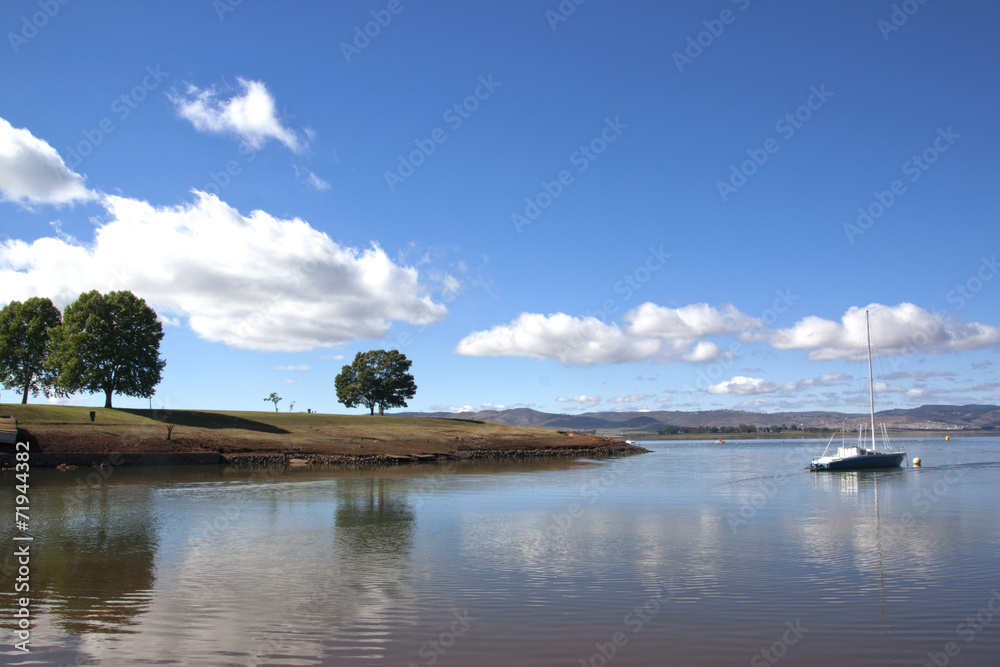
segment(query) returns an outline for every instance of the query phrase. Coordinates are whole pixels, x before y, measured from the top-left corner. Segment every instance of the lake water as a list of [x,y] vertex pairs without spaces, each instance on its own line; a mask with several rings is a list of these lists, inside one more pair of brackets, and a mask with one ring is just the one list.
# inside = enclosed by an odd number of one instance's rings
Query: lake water
[[[808,473],[803,466],[826,445],[821,441],[677,442],[642,443],[655,452],[621,459],[418,465],[359,471],[324,469],[241,470],[210,466],[113,470],[31,471],[31,653],[13,647],[14,526],[1,523],[4,606],[0,663],[42,665],[572,665],[991,665],[1000,662],[1000,437],[908,440],[909,456],[921,456],[925,467],[878,473]],[[13,472],[1,473],[3,512],[14,515]]]

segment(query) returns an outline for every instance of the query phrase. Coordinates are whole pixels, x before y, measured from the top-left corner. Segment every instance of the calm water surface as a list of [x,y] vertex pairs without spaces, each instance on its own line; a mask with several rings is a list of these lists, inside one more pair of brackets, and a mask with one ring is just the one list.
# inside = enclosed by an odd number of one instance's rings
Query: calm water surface
[[[12,594],[15,566],[12,522],[0,524],[4,586],[2,663],[50,665],[369,665],[766,665],[903,664],[1000,665],[1000,437],[908,441],[910,456],[921,456],[925,467],[880,473],[808,473],[802,469],[826,442],[647,442],[653,453],[620,459],[481,464],[418,465],[366,471],[287,469],[266,472],[217,467],[116,468],[103,480],[89,469],[31,471],[31,594],[34,618],[29,655],[13,650]],[[3,511],[13,515],[15,479],[1,474]]]

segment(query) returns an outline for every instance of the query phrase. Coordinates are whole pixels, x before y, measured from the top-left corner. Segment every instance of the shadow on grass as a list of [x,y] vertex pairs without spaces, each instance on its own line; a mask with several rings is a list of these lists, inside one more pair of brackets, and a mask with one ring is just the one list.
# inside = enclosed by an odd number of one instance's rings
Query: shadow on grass
[[168,410],[124,409],[119,408],[115,410],[143,417],[166,424],[170,424],[207,429],[237,429],[276,434],[287,434],[291,432],[269,424],[229,415],[187,410]]

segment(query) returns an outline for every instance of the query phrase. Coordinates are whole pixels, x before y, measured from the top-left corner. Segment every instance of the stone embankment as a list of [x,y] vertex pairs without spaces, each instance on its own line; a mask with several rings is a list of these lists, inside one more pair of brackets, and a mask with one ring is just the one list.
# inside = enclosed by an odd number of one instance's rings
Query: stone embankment
[[650,450],[618,441],[609,440],[606,444],[593,447],[530,448],[523,449],[507,448],[460,449],[455,452],[422,453],[402,455],[388,454],[324,454],[292,452],[278,453],[225,453],[220,455],[219,463],[230,465],[249,466],[314,465],[341,465],[359,467],[454,460],[494,460],[575,456],[606,457],[644,453]]

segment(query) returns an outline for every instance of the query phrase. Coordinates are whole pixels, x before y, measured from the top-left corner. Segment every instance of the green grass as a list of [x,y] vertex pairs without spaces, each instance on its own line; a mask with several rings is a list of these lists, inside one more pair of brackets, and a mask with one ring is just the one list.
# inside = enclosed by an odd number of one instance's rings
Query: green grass
[[171,424],[210,429],[240,429],[279,433],[303,427],[340,428],[362,426],[375,432],[388,435],[401,430],[433,431],[452,426],[467,427],[486,426],[484,422],[461,420],[404,417],[262,411],[166,410],[103,408],[33,404],[3,404],[18,421],[27,425],[55,425],[90,424],[90,411],[95,412],[95,423],[99,425],[146,425]]

